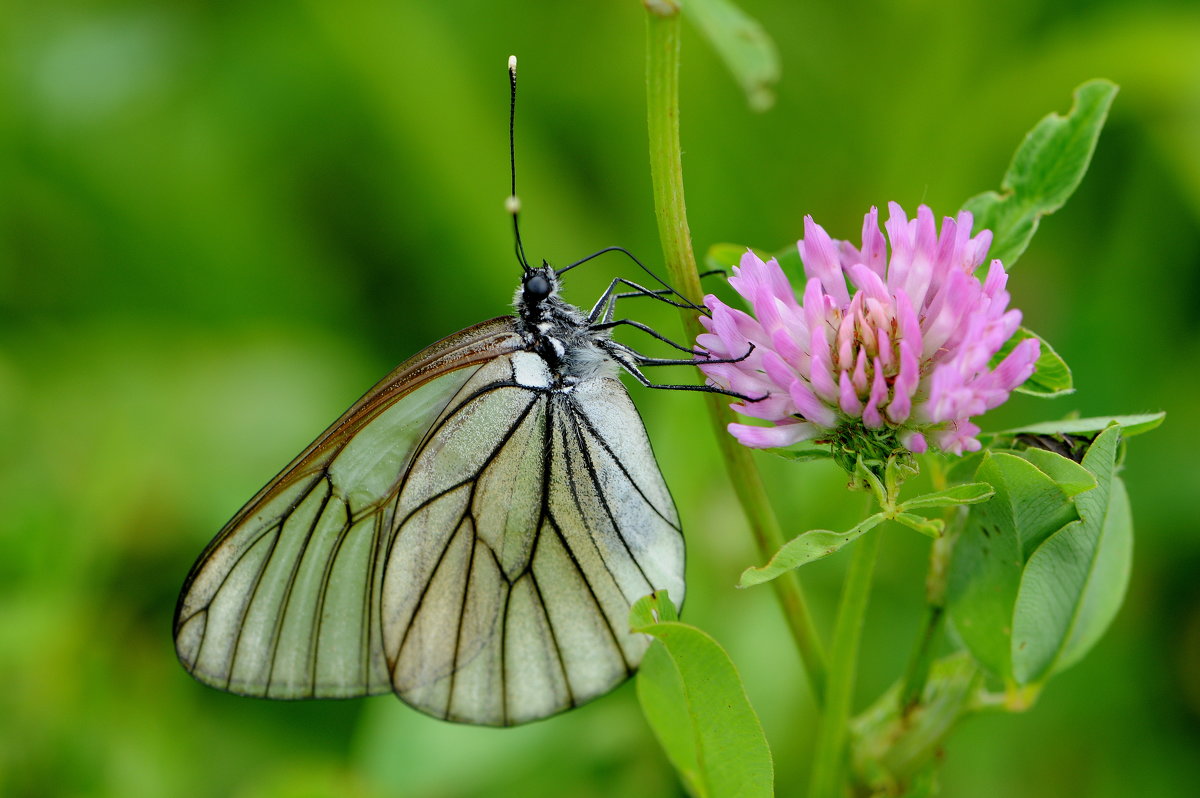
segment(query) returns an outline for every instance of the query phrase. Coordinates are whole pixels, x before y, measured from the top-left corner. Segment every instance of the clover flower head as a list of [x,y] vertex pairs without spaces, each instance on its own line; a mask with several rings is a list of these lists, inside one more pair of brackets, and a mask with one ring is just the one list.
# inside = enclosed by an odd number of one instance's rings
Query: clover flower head
[[876,207],[865,215],[861,248],[833,239],[807,215],[803,238],[798,244],[806,281],[800,301],[777,261],[746,252],[729,282],[750,305],[754,315],[730,307],[710,294],[704,301],[712,316],[700,319],[707,330],[696,342],[714,358],[737,360],[729,363],[698,363],[712,384],[754,399],[731,406],[742,415],[772,422],[772,427],[733,423],[728,429],[744,445],[756,448],[782,447],[808,440],[833,442],[848,449],[867,448],[877,457],[904,450],[918,454],[931,447],[954,454],[979,450],[978,427],[969,419],[1003,403],[1011,391],[1031,376],[1040,351],[1037,339],[1023,340],[993,369],[989,363],[1020,326],[1021,312],[1008,309],[1007,275],[1000,260],[992,260],[982,283],[974,274],[988,252],[992,236],[986,229],[971,237],[972,215],[965,211],[944,220],[939,231],[932,211],[923,204],[911,221],[897,203],[890,203],[885,236],[879,229]]

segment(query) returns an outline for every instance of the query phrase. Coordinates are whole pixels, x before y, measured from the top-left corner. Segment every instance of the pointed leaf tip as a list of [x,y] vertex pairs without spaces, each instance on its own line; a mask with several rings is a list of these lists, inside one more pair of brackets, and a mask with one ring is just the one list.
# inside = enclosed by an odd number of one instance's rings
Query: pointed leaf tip
[[990,229],[994,236],[989,258],[999,258],[1009,270],[1026,249],[1042,217],[1059,209],[1077,188],[1087,170],[1118,86],[1106,80],[1099,79],[1086,82],[1075,90],[1073,108],[1065,117],[1055,113],[1048,114],[1028,133],[1017,150],[1002,182],[1002,193],[991,191],[973,197],[964,204],[964,209],[973,212],[976,229]]
[[684,16],[692,22],[724,62],[744,92],[751,111],[763,112],[773,106],[775,100],[774,87],[780,76],[780,63],[777,48],[762,26],[730,0],[689,0],[683,6]]
[[738,584],[739,588],[754,586],[774,579],[786,572],[835,553],[875,527],[885,519],[884,513],[877,513],[870,516],[848,531],[839,533],[827,530],[811,530],[803,533],[787,543],[764,566],[747,568],[742,574]]

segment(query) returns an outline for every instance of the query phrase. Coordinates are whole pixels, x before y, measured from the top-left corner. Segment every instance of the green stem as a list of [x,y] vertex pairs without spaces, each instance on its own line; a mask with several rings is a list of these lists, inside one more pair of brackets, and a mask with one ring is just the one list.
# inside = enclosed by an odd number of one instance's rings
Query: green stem
[[906,713],[918,705],[928,679],[945,610],[942,606],[928,605],[925,620],[919,641],[906,669],[899,697],[901,712]]
[[819,721],[810,787],[809,798],[842,798],[845,776],[845,753],[848,723],[856,678],[858,652],[867,603],[869,598],[872,574],[882,538],[881,530],[876,530],[857,541],[843,588],[834,632],[825,707]]
[[[924,692],[936,647],[936,643],[945,615],[946,575],[953,543],[959,532],[963,517],[958,508],[950,507],[944,512],[945,530],[943,536],[933,541],[926,579],[926,597],[927,609],[924,626],[916,648],[906,670],[900,693],[900,710],[907,713],[918,704]],[[934,484],[939,490],[945,487],[945,471],[939,467],[934,470]]]
[[[670,283],[691,301],[698,302],[702,295],[687,219],[684,197],[679,132],[679,103],[680,19],[678,2],[671,0],[644,0],[647,10],[647,101],[651,175],[657,221]],[[754,536],[762,562],[767,562],[784,543],[784,537],[751,454],[726,432],[727,425],[735,419],[726,398],[709,393],[708,406],[729,476]],[[823,649],[818,638],[797,576],[790,572],[772,582],[799,651],[816,701],[819,705],[824,697],[826,675]],[[690,341],[704,331],[695,312],[683,310],[683,321]]]

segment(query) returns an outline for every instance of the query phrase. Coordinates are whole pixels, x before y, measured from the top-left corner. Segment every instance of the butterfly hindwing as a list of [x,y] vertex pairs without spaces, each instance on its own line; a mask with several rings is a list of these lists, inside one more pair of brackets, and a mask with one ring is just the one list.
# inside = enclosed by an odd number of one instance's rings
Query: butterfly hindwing
[[[424,712],[452,720],[493,725],[521,723],[576,706],[614,687],[635,669],[647,644],[628,630],[627,615],[633,601],[663,586],[682,599],[683,549],[677,515],[656,466],[639,418],[619,380],[598,376],[557,391],[544,361],[532,352],[516,352],[479,369],[432,427],[398,496],[397,529],[387,561],[383,596],[385,648],[397,695]],[[630,468],[618,464],[617,456],[636,460]],[[620,428],[620,440],[603,440]]]

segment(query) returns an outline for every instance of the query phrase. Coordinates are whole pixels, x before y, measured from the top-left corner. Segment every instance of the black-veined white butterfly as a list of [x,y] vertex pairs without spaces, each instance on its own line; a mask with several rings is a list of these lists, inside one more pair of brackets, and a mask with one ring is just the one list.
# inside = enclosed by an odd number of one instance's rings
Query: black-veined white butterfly
[[559,298],[559,271],[527,264],[517,232],[517,250],[524,272],[513,315],[489,320],[449,336],[408,359],[377,384],[240,510],[201,554],[181,590],[174,627],[177,655],[198,680],[234,693],[280,699],[350,697],[391,691],[420,711],[451,721],[505,726],[539,719],[581,704],[612,689],[635,671],[649,640],[628,630],[631,603],[662,588],[678,603],[684,598],[684,546],[678,514],[654,458],[642,421],[617,376],[620,366],[649,386],[639,367],[679,362],[645,357],[608,337],[620,320],[613,320],[620,284],[670,302],[665,293],[617,279],[587,314]]

